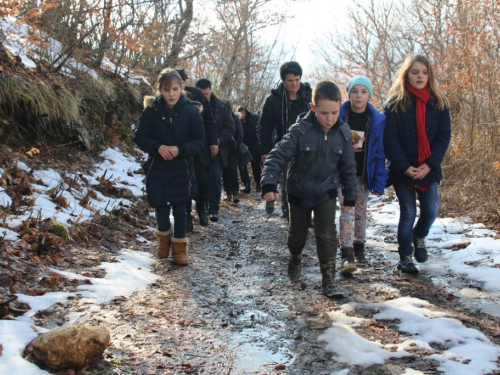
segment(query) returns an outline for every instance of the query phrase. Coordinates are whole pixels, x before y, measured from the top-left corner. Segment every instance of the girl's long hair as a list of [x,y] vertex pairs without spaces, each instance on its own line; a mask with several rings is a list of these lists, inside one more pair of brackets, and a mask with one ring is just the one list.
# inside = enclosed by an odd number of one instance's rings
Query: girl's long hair
[[408,82],[408,74],[412,66],[415,62],[419,62],[425,65],[428,71],[429,80],[428,81],[428,85],[431,97],[437,100],[436,107],[437,109],[442,110],[450,106],[448,100],[445,96],[438,88],[436,84],[434,70],[428,58],[422,55],[408,55],[401,67],[396,74],[396,78],[392,86],[389,91],[388,98],[385,103],[389,107],[397,113],[399,109],[404,112],[409,108],[411,102],[410,95],[406,87],[406,83]]

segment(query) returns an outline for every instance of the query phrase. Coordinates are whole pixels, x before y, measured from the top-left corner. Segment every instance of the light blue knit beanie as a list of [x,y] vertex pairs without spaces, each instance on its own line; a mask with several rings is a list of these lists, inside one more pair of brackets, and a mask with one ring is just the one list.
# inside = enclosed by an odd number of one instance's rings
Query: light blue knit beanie
[[349,81],[346,88],[348,92],[348,98],[350,97],[350,93],[353,87],[357,85],[362,85],[366,87],[368,89],[369,93],[369,98],[371,99],[373,95],[373,91],[371,81],[365,76],[356,76],[349,80]]

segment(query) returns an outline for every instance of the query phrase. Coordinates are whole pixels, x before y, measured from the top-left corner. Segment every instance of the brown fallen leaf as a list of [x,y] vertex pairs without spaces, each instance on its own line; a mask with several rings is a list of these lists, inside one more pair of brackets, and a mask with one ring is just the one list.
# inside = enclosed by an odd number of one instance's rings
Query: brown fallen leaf
[[273,370],[283,370],[287,367],[283,364],[279,364],[273,368],[275,369]]
[[0,358],[2,356],[3,350],[3,346],[4,345],[0,344]]

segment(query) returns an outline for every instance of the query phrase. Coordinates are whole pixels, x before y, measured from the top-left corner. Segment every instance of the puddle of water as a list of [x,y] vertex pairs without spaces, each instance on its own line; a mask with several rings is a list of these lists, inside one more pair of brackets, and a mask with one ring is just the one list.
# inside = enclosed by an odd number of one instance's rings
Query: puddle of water
[[238,375],[267,372],[273,369],[276,365],[281,364],[289,365],[293,362],[294,356],[287,348],[287,342],[272,335],[268,331],[244,330],[232,337],[232,347],[235,357],[233,362],[231,374]]

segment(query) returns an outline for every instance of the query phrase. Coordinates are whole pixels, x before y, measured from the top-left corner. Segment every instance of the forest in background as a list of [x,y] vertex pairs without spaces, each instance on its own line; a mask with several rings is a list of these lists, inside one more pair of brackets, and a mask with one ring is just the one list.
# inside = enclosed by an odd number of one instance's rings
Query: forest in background
[[[96,151],[106,142],[119,139],[130,146],[130,127],[140,112],[142,95],[151,91],[151,87],[131,85],[126,79],[130,72],[143,75],[152,83],[159,70],[166,66],[185,67],[192,82],[205,76],[212,80],[217,95],[257,111],[276,82],[277,72],[287,51],[277,37],[264,40],[261,36],[271,27],[281,25],[290,20],[275,0],[120,0],[15,1],[0,0],[0,17],[12,16],[31,27],[33,31],[23,41],[37,67],[35,73],[17,69],[19,62],[3,53],[0,87],[0,140],[4,143],[35,142],[47,138],[54,142],[80,144],[85,137],[86,148]],[[453,137],[444,165],[444,178],[441,191],[442,214],[463,215],[497,226],[500,222],[500,159],[498,143],[500,76],[498,62],[500,58],[500,5],[494,0],[394,0],[352,3],[345,20],[350,26],[341,25],[326,38],[314,43],[313,52],[317,57],[313,72],[304,78],[314,82],[327,77],[343,85],[352,75],[365,74],[374,82],[375,105],[381,108],[395,73],[409,52],[425,53],[434,63],[439,84],[451,102]],[[99,72],[98,80],[82,72],[62,73],[69,55]],[[51,52],[49,38],[59,41],[63,48],[59,53]],[[101,69],[105,60],[110,61],[113,68]],[[1,29],[0,44],[7,38]]]

